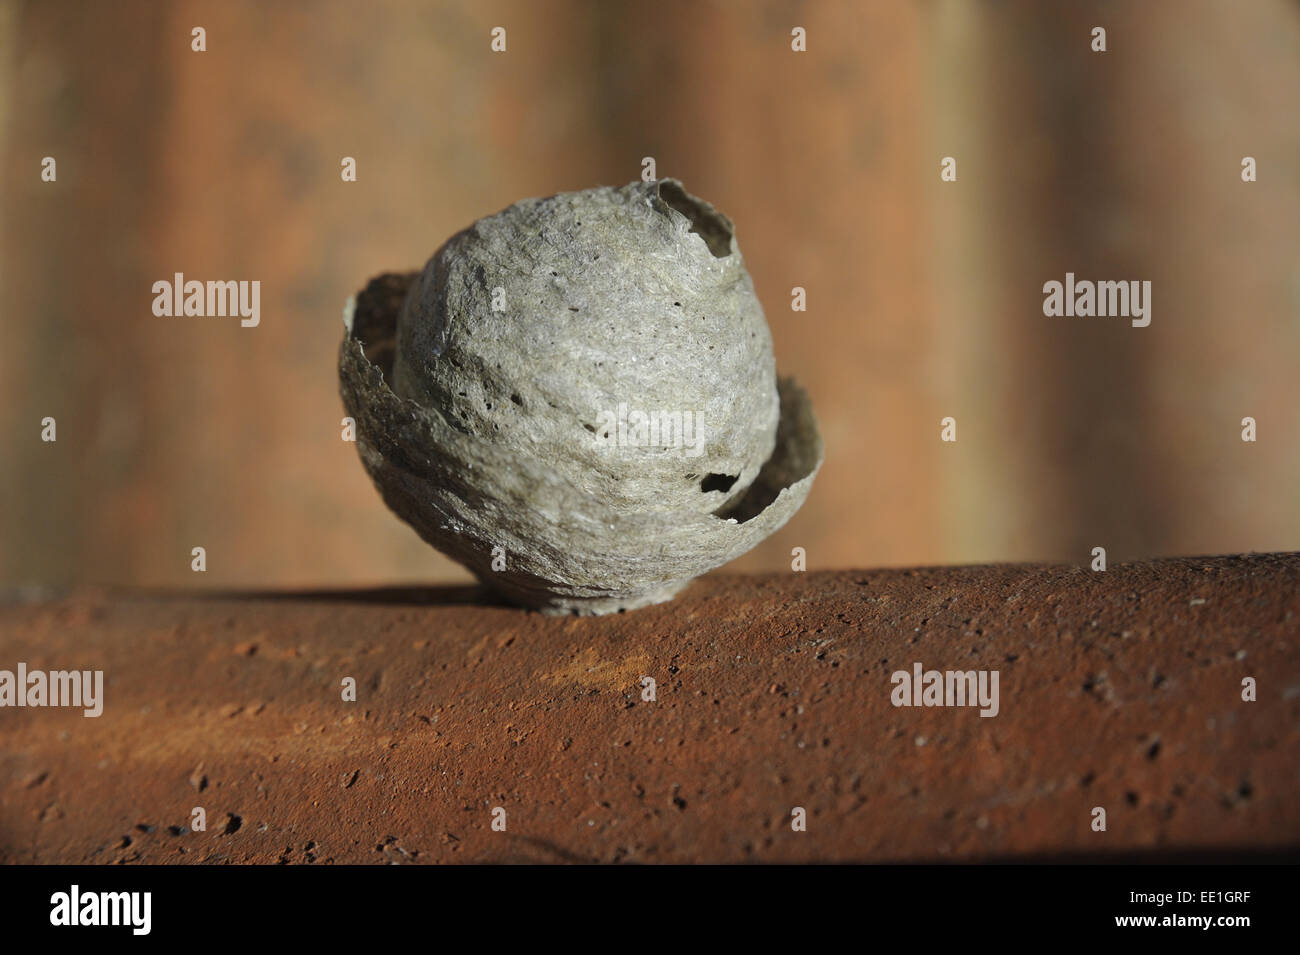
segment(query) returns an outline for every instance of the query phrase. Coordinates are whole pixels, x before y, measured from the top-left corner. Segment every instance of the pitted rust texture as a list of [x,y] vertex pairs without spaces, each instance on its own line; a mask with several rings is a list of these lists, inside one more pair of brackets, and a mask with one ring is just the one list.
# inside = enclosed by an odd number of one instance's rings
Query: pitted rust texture
[[[1012,566],[705,577],[673,603],[608,618],[556,618],[483,603],[473,588],[214,597],[92,593],[0,607],[0,668],[105,669],[105,715],[92,720],[70,710],[0,709],[0,859],[6,862],[737,862],[965,859],[1219,849],[1273,849],[1300,844],[1300,659],[1300,554],[1274,554],[1116,564],[1102,574],[1079,568]],[[889,674],[919,661],[928,669],[998,669],[1000,715],[982,719],[973,708],[894,708]],[[193,806],[206,808],[207,832],[186,831]],[[791,809],[807,808],[807,832],[790,831]],[[340,681],[355,677],[359,701],[342,703]],[[1091,831],[1092,807],[1107,808],[1108,831]],[[1241,680],[1258,680],[1258,702],[1241,701]],[[491,809],[506,809],[507,831],[491,831]],[[656,679],[657,701],[642,700],[641,677]]]

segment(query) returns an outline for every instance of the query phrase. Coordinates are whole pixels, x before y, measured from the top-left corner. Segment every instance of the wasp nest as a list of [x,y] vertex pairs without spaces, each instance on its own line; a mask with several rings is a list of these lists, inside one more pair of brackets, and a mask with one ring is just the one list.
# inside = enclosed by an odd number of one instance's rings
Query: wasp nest
[[388,506],[436,548],[457,560],[513,602],[552,612],[605,613],[670,600],[689,580],[744,553],[783,525],[803,503],[822,460],[822,446],[808,398],[792,380],[777,379],[769,330],[727,218],[670,179],[522,201],[450,238],[419,273],[380,275],[347,306],[340,360],[341,391],[348,414],[355,418],[361,459]]

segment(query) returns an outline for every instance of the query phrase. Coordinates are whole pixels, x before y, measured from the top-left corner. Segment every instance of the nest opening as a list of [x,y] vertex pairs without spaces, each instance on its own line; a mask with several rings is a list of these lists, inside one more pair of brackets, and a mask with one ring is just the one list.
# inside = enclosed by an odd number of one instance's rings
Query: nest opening
[[730,221],[707,204],[688,194],[676,180],[663,180],[658,183],[658,196],[670,207],[685,216],[691,224],[690,231],[701,236],[712,255],[717,258],[725,258],[731,254],[731,242],[733,231]]
[[700,485],[702,492],[720,491],[725,493],[730,490],[739,479],[739,475],[729,475],[718,473],[710,473],[700,481]]

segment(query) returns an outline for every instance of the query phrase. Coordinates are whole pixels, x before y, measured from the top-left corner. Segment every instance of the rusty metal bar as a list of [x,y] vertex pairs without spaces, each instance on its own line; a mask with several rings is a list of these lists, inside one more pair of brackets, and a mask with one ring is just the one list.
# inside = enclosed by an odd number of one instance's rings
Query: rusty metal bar
[[[93,591],[0,606],[0,671],[103,671],[102,716],[71,707],[0,708],[0,862],[806,861],[975,859],[1224,850],[1267,851],[1300,845],[1300,657],[1300,554],[1273,554],[1128,563],[1100,573],[1072,567],[996,566],[704,578],[671,603],[609,618],[551,618],[487,603],[470,587],[342,593],[186,596]],[[944,671],[998,674],[996,716],[970,705],[895,706],[916,667]],[[205,831],[194,831],[196,807],[204,810]],[[347,678],[355,681],[355,703],[344,699]]]

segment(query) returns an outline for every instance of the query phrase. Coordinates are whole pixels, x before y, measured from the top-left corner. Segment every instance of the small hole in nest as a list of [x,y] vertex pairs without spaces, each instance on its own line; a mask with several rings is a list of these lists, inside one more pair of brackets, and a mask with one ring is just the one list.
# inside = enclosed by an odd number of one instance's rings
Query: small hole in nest
[[522,406],[523,403],[521,397],[517,393],[511,394],[511,401],[518,406]]
[[717,473],[711,473],[702,480],[700,485],[703,492],[719,491],[726,492],[735,484],[740,475],[728,475]]
[[657,191],[659,197],[670,207],[685,216],[691,223],[690,231],[701,236],[712,255],[717,258],[725,258],[731,254],[732,227],[729,221],[704,203],[686,193],[682,187],[672,180],[660,182]]

